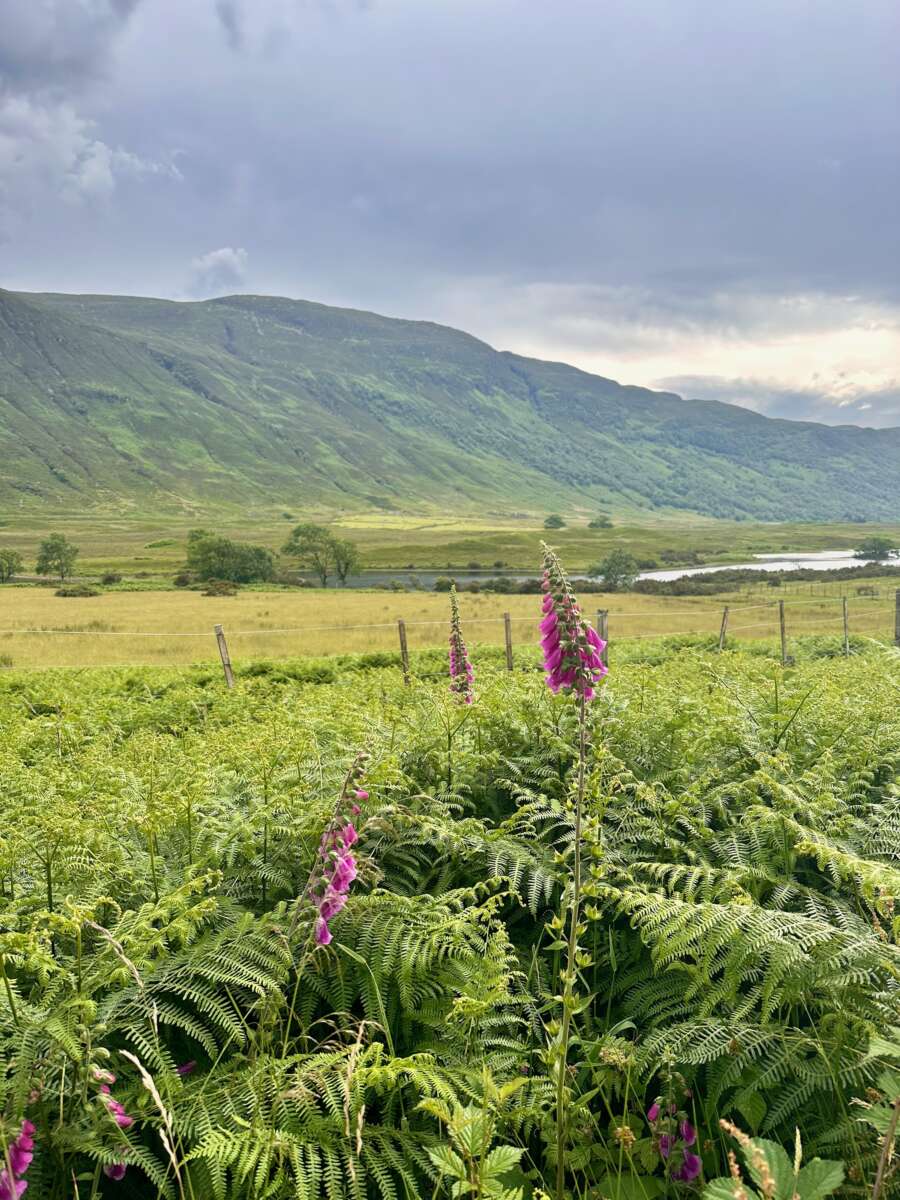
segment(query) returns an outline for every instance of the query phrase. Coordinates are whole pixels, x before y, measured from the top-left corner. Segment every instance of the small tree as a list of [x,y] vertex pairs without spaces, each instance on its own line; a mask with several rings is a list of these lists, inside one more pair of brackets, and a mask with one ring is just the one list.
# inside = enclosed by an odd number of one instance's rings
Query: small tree
[[592,530],[597,529],[605,529],[612,528],[613,524],[610,518],[604,514],[599,514],[588,522],[587,528]]
[[555,514],[551,514],[544,520],[544,528],[549,530],[558,529],[566,528],[566,523],[562,516]]
[[877,560],[881,561],[890,558],[894,549],[891,539],[876,535],[865,538],[855,552],[855,557],[860,558]]
[[21,571],[23,564],[22,556],[16,551],[9,549],[4,549],[0,551],[0,583],[8,582],[14,575]]
[[333,543],[333,550],[335,570],[342,586],[346,585],[348,576],[358,571],[361,564],[361,557],[355,544],[347,540],[334,538]]
[[307,565],[316,572],[323,587],[327,587],[327,581],[336,565],[336,540],[325,527],[310,523],[305,523],[295,527],[281,551],[284,555],[297,558],[301,563]]
[[273,553],[263,546],[235,542],[199,529],[188,534],[187,567],[202,580],[225,580],[234,583],[245,583],[271,580],[275,573],[275,562]]
[[613,592],[617,591],[628,590],[633,586],[638,573],[638,567],[634,558],[625,550],[620,547],[612,550],[608,556],[598,564],[590,568],[590,575],[602,577],[605,590]]
[[79,551],[64,535],[55,532],[42,542],[40,546],[36,566],[36,572],[41,575],[57,574],[61,582],[72,574]]

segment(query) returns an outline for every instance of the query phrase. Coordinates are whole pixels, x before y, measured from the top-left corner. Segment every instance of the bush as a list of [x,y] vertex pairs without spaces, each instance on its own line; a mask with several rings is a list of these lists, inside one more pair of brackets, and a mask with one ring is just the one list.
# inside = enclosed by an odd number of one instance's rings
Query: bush
[[115,572],[105,572],[100,579],[101,584],[109,586],[120,583],[122,580],[122,574]]
[[478,570],[482,569],[482,564],[477,561],[472,561],[467,564],[467,570]]
[[71,598],[80,598],[95,597],[101,594],[96,589],[84,584],[74,584],[61,587],[55,590],[55,595],[60,597]]
[[195,580],[194,574],[187,572],[181,572],[174,577],[173,582],[174,586],[181,588],[189,587]]
[[544,528],[550,530],[561,529],[566,527],[566,523],[562,516],[555,514],[551,514],[544,520]]
[[231,597],[237,594],[239,587],[236,583],[230,580],[214,579],[206,582],[202,590],[202,595],[213,597]]
[[437,592],[449,592],[455,581],[450,576],[438,576],[435,580],[433,586],[433,590]]
[[0,654],[0,669],[11,669],[13,666],[13,659],[8,653]]
[[593,530],[598,529],[605,529],[612,528],[613,524],[610,518],[604,514],[601,514],[592,519],[586,527]]

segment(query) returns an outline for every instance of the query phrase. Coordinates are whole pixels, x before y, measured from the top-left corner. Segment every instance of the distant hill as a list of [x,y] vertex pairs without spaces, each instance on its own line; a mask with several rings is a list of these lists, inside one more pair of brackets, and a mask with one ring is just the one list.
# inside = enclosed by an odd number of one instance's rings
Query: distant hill
[[0,290],[0,505],[18,507],[166,511],[310,509],[513,512],[679,509],[719,517],[769,520],[896,519],[900,503],[900,429],[876,430],[767,419],[743,408],[629,387],[569,367],[496,351],[475,338],[450,328],[274,297],[237,295],[193,304],[127,297],[21,294]]

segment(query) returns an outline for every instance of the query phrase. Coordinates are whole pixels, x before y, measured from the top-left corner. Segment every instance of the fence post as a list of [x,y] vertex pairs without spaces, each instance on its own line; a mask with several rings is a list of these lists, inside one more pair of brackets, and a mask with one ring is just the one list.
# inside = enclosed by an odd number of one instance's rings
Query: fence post
[[606,644],[601,654],[601,660],[604,666],[608,666],[608,644],[609,640],[608,631],[608,610],[602,609],[597,611],[597,617],[598,633],[600,637]]
[[845,657],[849,656],[850,651],[849,640],[849,628],[848,601],[846,596],[842,596],[842,603],[843,627],[843,652]]
[[787,663],[787,648],[786,637],[785,614],[785,603],[783,599],[779,599],[778,603],[779,607],[780,640],[781,646],[781,662],[784,667]]
[[511,615],[508,611],[503,614],[504,624],[506,661],[507,671],[513,671],[514,667],[512,636]]
[[720,630],[718,648],[719,652],[723,651],[725,644],[727,630],[729,611],[729,606],[726,605],[723,610],[721,625]]
[[895,590],[895,623],[894,640],[896,645],[900,646],[900,589]]
[[215,624],[214,629],[224,673],[226,684],[229,689],[234,688],[234,679],[230,657],[222,624]]
[[409,659],[405,621],[402,619],[398,619],[398,629],[400,646],[401,660],[404,683],[406,686],[410,685]]

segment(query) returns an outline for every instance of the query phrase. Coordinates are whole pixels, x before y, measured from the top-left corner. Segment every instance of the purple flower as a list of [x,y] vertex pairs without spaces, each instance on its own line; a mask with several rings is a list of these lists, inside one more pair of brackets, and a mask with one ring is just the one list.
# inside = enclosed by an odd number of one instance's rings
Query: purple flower
[[104,1173],[110,1180],[119,1181],[123,1179],[126,1173],[127,1167],[124,1162],[118,1162],[104,1166]]
[[473,690],[474,672],[469,660],[467,648],[462,634],[456,589],[454,584],[450,591],[450,599],[451,615],[449,645],[449,671],[451,680],[450,691],[466,704],[471,704],[473,700]]
[[185,1077],[193,1073],[196,1068],[197,1064],[195,1060],[190,1060],[176,1067],[176,1073],[183,1077]]
[[540,623],[541,639],[547,683],[551,691],[571,690],[586,700],[594,698],[596,686],[608,671],[602,660],[605,644],[583,617],[562,565],[554,552],[545,544],[542,609],[544,616]]
[[647,1112],[646,1117],[648,1122],[652,1123],[656,1121],[660,1114],[660,1106],[658,1102],[654,1102]]
[[680,1123],[679,1130],[681,1138],[685,1146],[692,1146],[696,1140],[696,1131],[688,1120],[685,1119]]
[[[0,1200],[15,1200],[23,1194],[29,1185],[23,1177],[33,1160],[35,1126],[26,1118],[22,1123],[19,1134],[7,1148],[9,1170],[4,1166],[0,1173]],[[8,1171],[12,1171],[12,1179]]]
[[357,800],[362,801],[369,799],[369,795],[368,791],[361,789],[357,789],[355,792],[355,796]]
[[316,919],[315,926],[315,941],[317,946],[327,946],[332,940],[332,935],[324,917],[320,916]]
[[665,1133],[659,1137],[659,1152],[664,1159],[668,1158],[677,1140],[673,1134]]
[[702,1168],[702,1163],[700,1157],[690,1151],[685,1151],[682,1165],[678,1170],[673,1173],[673,1178],[683,1182],[691,1182],[699,1176]]

